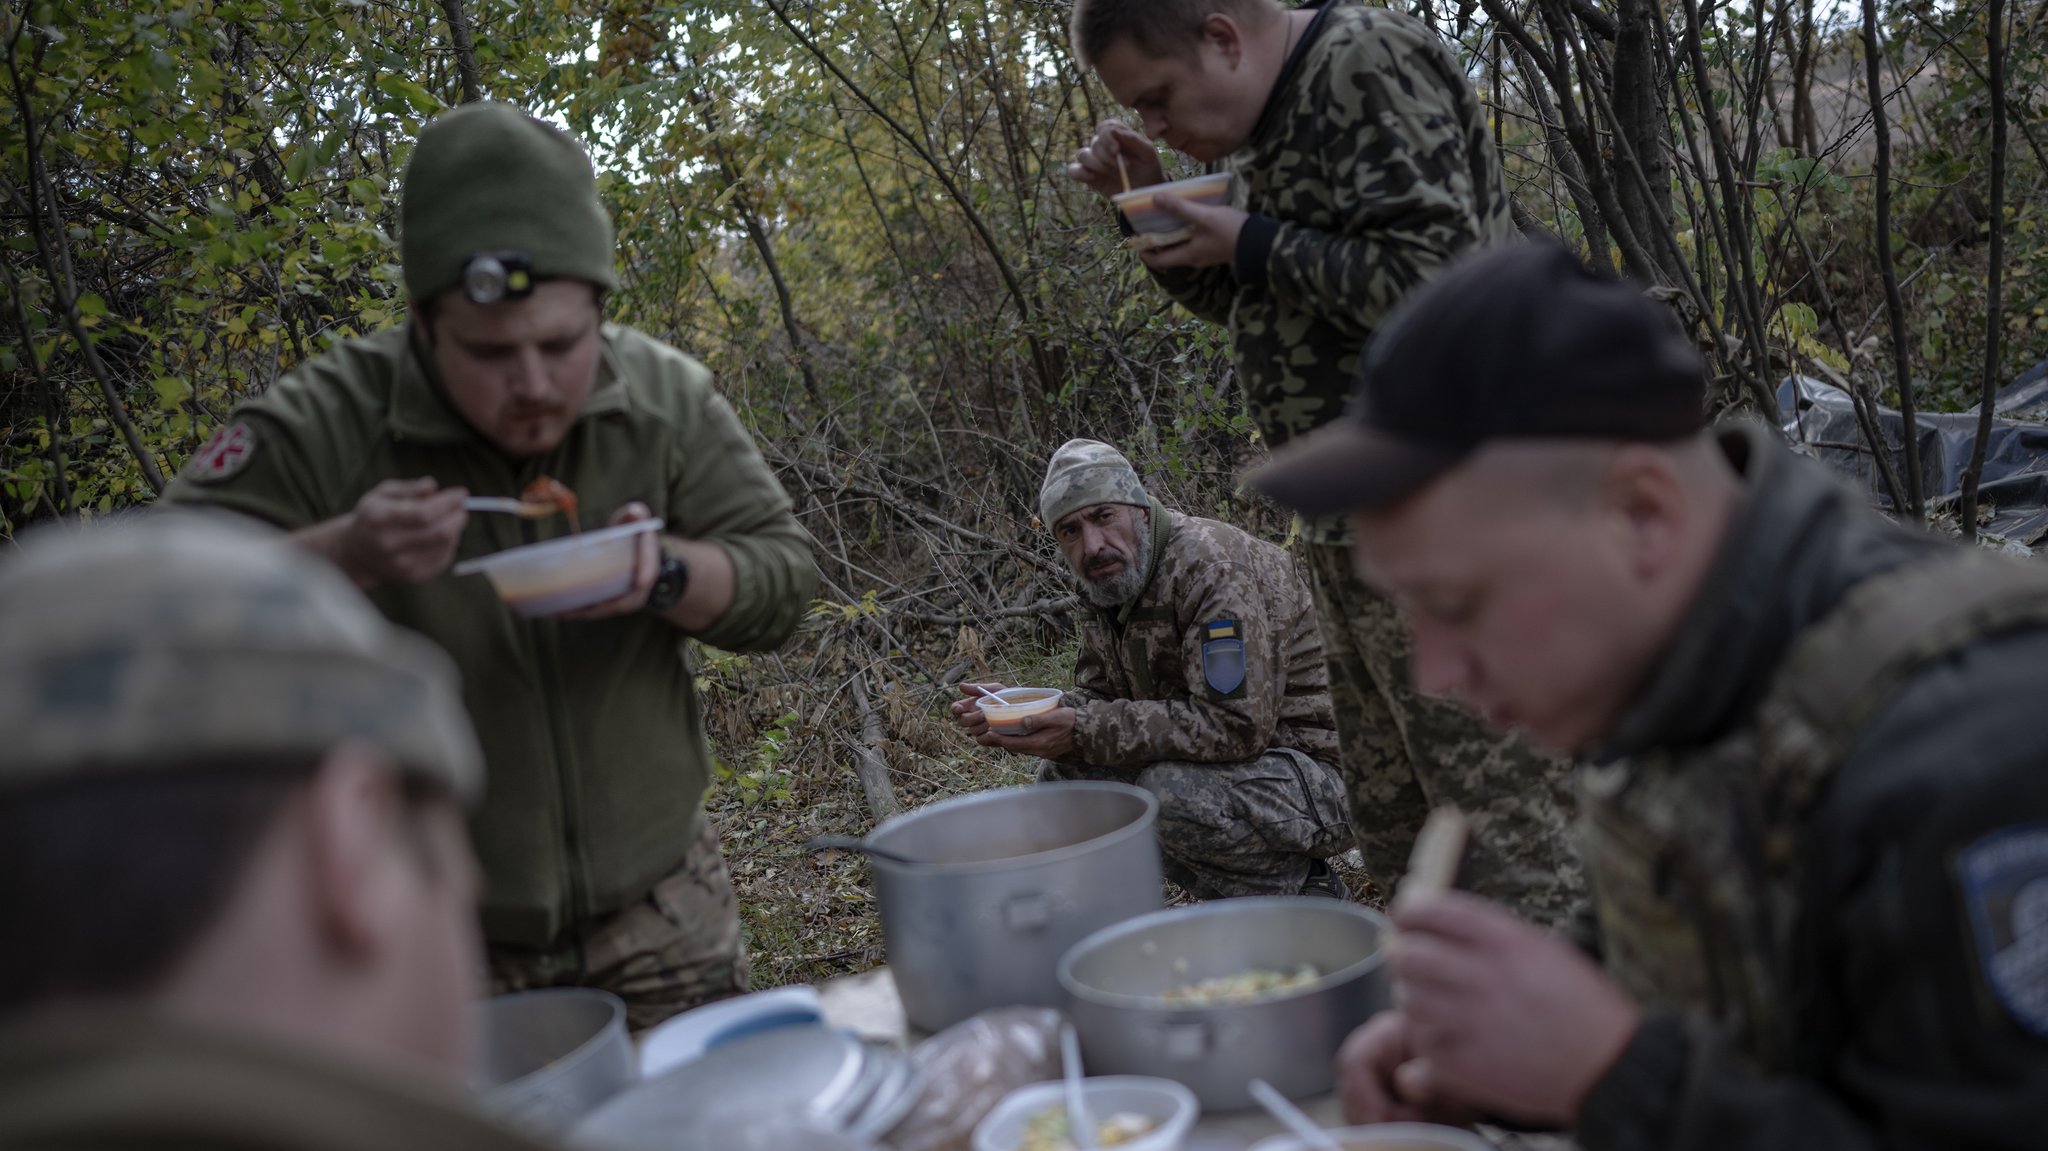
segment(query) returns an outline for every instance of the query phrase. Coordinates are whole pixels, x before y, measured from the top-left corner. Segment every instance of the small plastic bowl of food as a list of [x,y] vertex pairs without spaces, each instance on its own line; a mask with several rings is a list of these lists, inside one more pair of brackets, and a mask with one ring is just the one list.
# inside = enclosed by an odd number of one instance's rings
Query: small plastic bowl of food
[[[1194,1093],[1173,1080],[1140,1076],[1108,1076],[1082,1079],[1083,1098],[1095,1131],[1095,1145],[1125,1151],[1180,1151],[1200,1112]],[[1010,1092],[975,1128],[972,1141],[974,1151],[1071,1151],[1076,1145],[1069,1136],[1064,1081],[1036,1083]]]
[[1028,687],[1013,687],[985,694],[977,699],[977,703],[992,729],[999,731],[1015,730],[1024,719],[1051,711],[1058,706],[1064,694],[1060,689]]
[[505,550],[457,564],[452,573],[458,576],[483,574],[514,613],[528,617],[550,616],[597,604],[624,594],[632,586],[638,536],[662,529],[662,520],[651,518]]
[[1230,172],[1220,172],[1135,189],[1111,197],[1113,204],[1123,215],[1137,235],[1133,237],[1133,246],[1144,247],[1164,246],[1184,240],[1189,229],[1184,221],[1155,206],[1153,197],[1162,192],[1170,193],[1187,202],[1215,206],[1223,204],[1227,198],[1232,178]]
[[[1329,1130],[1324,1133],[1344,1151],[1497,1151],[1494,1144],[1473,1132],[1463,1129],[1424,1123],[1391,1123]],[[1252,1147],[1252,1151],[1314,1151],[1294,1135],[1282,1135],[1263,1140]]]

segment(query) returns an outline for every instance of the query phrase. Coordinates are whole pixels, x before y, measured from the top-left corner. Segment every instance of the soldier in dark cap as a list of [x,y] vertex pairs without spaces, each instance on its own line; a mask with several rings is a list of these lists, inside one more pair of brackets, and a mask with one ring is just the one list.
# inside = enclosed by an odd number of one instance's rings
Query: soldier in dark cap
[[[807,538],[775,478],[701,364],[641,333],[603,321],[603,295],[615,286],[612,228],[583,148],[561,131],[508,105],[478,103],[447,112],[423,129],[403,178],[400,245],[409,311],[407,323],[348,342],[302,366],[240,409],[184,469],[167,493],[172,502],[226,507],[284,527],[362,586],[388,618],[430,636],[456,658],[494,784],[471,828],[486,878],[480,908],[497,990],[580,983],[619,993],[642,1028],[696,1003],[745,990],[747,969],[730,881],[701,802],[711,770],[685,637],[735,652],[773,648],[793,633],[816,584]],[[477,576],[452,576],[453,562],[572,532],[567,520],[467,514],[467,496],[515,497],[545,478],[569,487],[587,520],[617,524],[658,516],[664,529],[641,536],[632,585],[618,597],[563,617],[521,619]]]
[[1366,356],[1355,415],[1287,449],[1252,482],[1306,514],[1349,512],[1361,573],[1407,609],[1418,689],[1460,697],[1495,724],[1582,759],[1578,838],[1594,897],[1596,960],[1488,901],[1460,892],[1396,899],[1398,1005],[1361,1028],[1339,1059],[1347,1110],[1357,1120],[1482,1113],[1572,1130],[1587,1151],[2036,1148],[2048,1130],[2048,737],[2038,705],[2048,654],[2048,572],[1898,527],[1758,423],[1705,427],[1705,368],[1668,313],[1632,288],[1588,273],[1562,247],[1536,245],[1484,254],[1449,272],[1398,312]]
[[481,955],[474,921],[475,873],[462,816],[480,797],[484,768],[451,661],[429,642],[391,627],[341,575],[276,534],[235,517],[156,515],[91,530],[42,529],[0,566],[0,905],[0,1146],[14,1149],[207,1147],[301,1151],[350,1147],[459,1151],[535,1146],[470,1114],[461,1089]]
[[1343,784],[1334,767],[1336,739],[1311,601],[1293,562],[1281,548],[1218,521],[1171,512],[1148,495],[1130,462],[1110,444],[1076,438],[1054,453],[1040,494],[1040,517],[1062,549],[1084,599],[1074,685],[1055,711],[1024,718],[1016,731],[992,731],[977,701],[983,691],[966,686],[952,709],[961,727],[983,744],[1042,757],[1040,780],[1104,779],[1135,783],[1160,801],[1159,836],[1167,874],[1196,898],[1309,893],[1345,898],[1349,893],[1325,860],[1351,847]]
[[[1140,256],[1162,288],[1195,315],[1228,327],[1238,385],[1264,442],[1276,447],[1340,417],[1362,350],[1391,308],[1461,250],[1513,239],[1509,196],[1484,109],[1451,48],[1423,22],[1388,6],[1317,0],[1290,7],[1276,0],[1074,0],[1073,47],[1117,101],[1135,110],[1144,130],[1107,120],[1069,166],[1069,174],[1105,196],[1165,179],[1152,139],[1235,176],[1228,204],[1206,205],[1160,195],[1155,204],[1187,222],[1188,238]],[[1577,863],[1564,845],[1569,806],[1568,767],[1407,686],[1405,634],[1395,609],[1353,575],[1341,516],[1304,520],[1304,552],[1319,618],[1354,832],[1374,882],[1389,892],[1398,881],[1429,806],[1454,802],[1470,813],[1476,847],[1468,869],[1475,889],[1546,920],[1566,919],[1584,896]]]

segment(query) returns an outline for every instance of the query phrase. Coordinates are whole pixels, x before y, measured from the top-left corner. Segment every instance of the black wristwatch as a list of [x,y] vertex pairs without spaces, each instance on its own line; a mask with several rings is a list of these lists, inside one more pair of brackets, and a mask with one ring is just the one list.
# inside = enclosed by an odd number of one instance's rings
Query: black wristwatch
[[685,561],[663,549],[659,568],[645,605],[645,609],[656,613],[665,613],[680,600],[689,582],[689,568]]

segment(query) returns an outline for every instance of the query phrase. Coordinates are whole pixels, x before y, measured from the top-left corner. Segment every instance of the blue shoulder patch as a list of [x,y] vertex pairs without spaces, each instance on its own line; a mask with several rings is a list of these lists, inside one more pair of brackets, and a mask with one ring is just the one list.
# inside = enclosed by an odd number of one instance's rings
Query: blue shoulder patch
[[1205,680],[1211,689],[1221,696],[1228,697],[1242,689],[1245,677],[1245,663],[1244,644],[1238,622],[1234,620],[1216,620],[1203,625],[1202,662]]
[[2006,828],[1976,840],[1957,856],[1956,871],[1965,909],[1972,927],[1976,954],[1983,976],[1997,1001],[2014,1021],[2036,1036],[2048,1038],[2048,823]]

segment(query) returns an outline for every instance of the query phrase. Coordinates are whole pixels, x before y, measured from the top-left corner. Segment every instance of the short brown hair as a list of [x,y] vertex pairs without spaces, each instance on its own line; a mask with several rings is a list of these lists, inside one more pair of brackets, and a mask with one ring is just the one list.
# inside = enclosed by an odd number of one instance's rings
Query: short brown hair
[[1275,7],[1275,0],[1075,0],[1070,29],[1072,47],[1083,64],[1091,67],[1110,46],[1120,39],[1128,39],[1137,50],[1149,56],[1185,55],[1199,42],[1201,25],[1208,16],[1219,12],[1237,17]]
[[[324,757],[284,754],[197,765],[171,764],[132,774],[68,777],[0,792],[0,923],[11,929],[0,952],[0,1016],[57,998],[144,994],[190,951],[228,904],[263,835],[316,774]],[[419,844],[430,873],[435,861],[419,830],[418,815],[429,804],[455,801],[435,782],[408,773],[402,780],[407,842]]]

